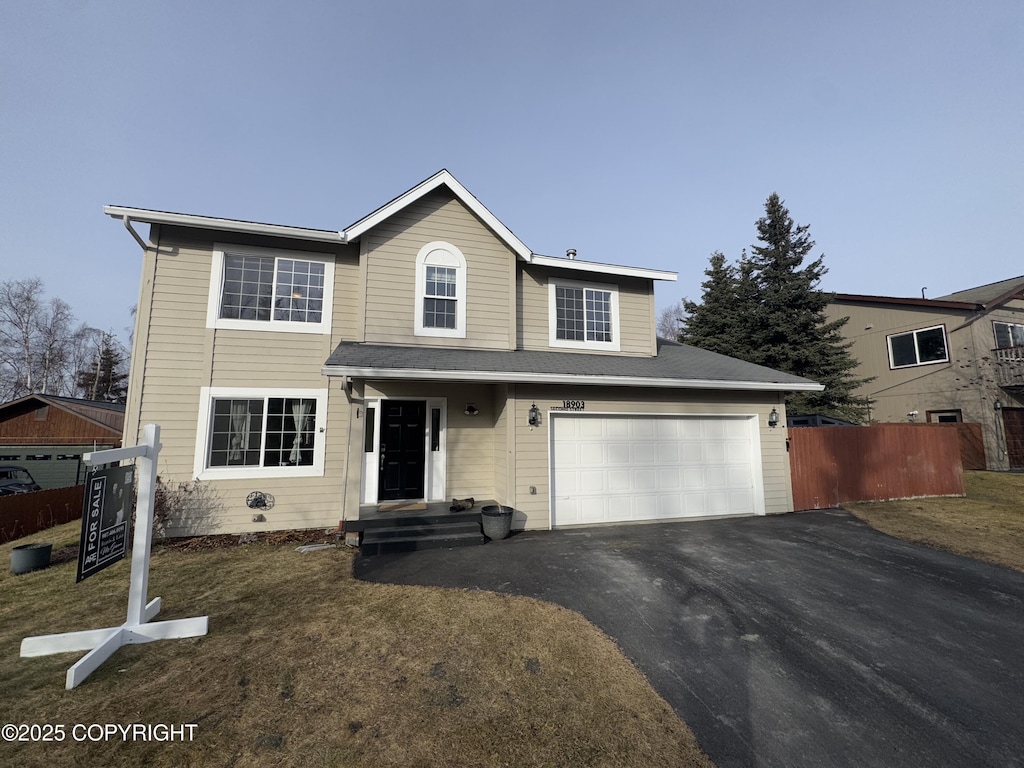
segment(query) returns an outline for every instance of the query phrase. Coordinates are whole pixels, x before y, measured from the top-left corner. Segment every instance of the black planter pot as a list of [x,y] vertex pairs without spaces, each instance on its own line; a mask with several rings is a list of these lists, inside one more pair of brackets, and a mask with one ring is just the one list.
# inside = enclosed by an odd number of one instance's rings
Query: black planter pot
[[52,543],[31,543],[14,547],[11,554],[11,571],[15,574],[22,574],[49,567],[52,549]]
[[483,507],[481,511],[483,534],[491,540],[500,540],[508,537],[510,533],[514,508],[506,506],[488,505]]

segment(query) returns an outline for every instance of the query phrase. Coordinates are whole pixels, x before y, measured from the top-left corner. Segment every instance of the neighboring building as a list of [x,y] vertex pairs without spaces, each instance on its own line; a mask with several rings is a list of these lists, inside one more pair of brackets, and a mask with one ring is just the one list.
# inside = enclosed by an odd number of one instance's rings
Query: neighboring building
[[851,355],[860,362],[856,375],[876,378],[856,393],[872,399],[871,420],[883,422],[973,422],[982,425],[988,469],[1024,469],[1024,276],[931,299],[837,294],[827,312],[829,319],[850,317],[842,333],[852,342]]
[[[774,513],[793,509],[784,427],[768,427],[771,411],[785,423],[784,392],[822,389],[808,380],[655,338],[654,281],[676,279],[675,273],[535,254],[445,170],[341,231],[319,230],[111,206],[104,212],[123,221],[145,250],[124,439],[134,444],[146,422],[161,424],[160,475],[173,483],[197,478],[211,486],[218,500],[200,519],[173,521],[170,533],[325,527],[360,517],[360,507],[391,501],[429,502],[460,498],[492,499],[516,509],[515,528],[544,528],[618,521]],[[274,497],[274,507],[255,515],[245,501],[255,491]],[[151,225],[147,243],[132,228],[133,221]]]
[[124,421],[125,405],[38,394],[31,394],[0,406],[0,463],[22,466],[29,470],[36,482],[44,489],[72,486],[84,481],[86,468],[81,459],[82,454],[90,451],[120,447]]

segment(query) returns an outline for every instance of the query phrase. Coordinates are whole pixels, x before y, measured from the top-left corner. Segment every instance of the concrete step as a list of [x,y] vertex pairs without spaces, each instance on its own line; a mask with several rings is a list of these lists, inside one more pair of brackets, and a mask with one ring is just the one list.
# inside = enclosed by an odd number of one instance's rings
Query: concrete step
[[363,556],[400,552],[406,552],[430,549],[482,545],[486,540],[478,524],[471,531],[462,526],[437,526],[426,528],[400,527],[370,530],[364,533],[360,546],[360,551]]

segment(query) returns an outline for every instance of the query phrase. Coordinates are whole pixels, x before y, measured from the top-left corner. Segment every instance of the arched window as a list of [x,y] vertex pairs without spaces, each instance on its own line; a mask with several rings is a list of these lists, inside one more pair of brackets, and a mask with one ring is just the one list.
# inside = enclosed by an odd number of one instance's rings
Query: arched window
[[415,335],[423,336],[466,338],[466,297],[467,269],[465,257],[459,249],[447,242],[437,241],[426,244],[420,249],[416,260]]

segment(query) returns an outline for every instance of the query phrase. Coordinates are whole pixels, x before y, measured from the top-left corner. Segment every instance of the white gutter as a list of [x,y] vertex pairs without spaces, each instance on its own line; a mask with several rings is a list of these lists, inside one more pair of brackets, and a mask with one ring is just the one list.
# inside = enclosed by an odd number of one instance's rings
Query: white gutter
[[531,254],[526,262],[540,266],[596,273],[607,274],[667,281],[677,281],[677,273],[669,271],[583,261],[572,259]]
[[243,233],[333,243],[348,243],[344,233],[338,231],[320,230],[187,214],[157,211],[118,206],[103,206],[104,213],[112,217],[124,220],[155,224],[163,224]]
[[320,373],[329,377],[345,376],[372,379],[518,383],[623,386],[634,386],[659,388],[710,389],[761,391],[823,391],[825,386],[814,382],[802,383],[752,382],[721,380],[672,379],[645,377],[576,375],[523,372],[446,371],[427,369],[358,368],[347,366],[323,366]]

